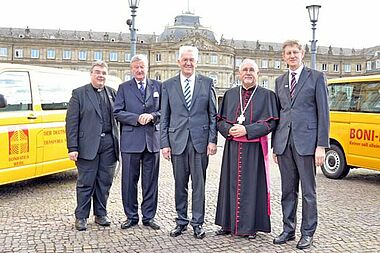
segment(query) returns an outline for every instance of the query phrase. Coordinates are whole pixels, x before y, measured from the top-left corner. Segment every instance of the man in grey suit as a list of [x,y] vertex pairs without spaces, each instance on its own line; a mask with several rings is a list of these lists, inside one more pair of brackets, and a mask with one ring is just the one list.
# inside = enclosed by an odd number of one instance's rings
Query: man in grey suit
[[119,133],[117,125],[113,115],[113,106],[116,95],[116,91],[110,87],[104,86],[108,69],[106,62],[98,61],[93,64],[91,68],[91,83],[73,90],[69,103],[66,118],[66,131],[67,145],[70,160],[75,161],[78,171],[78,175],[76,188],[77,196],[77,206],[75,212],[76,221],[75,224],[76,229],[80,231],[87,229],[87,219],[89,215],[91,207],[91,198],[93,202],[93,212],[95,216],[95,223],[104,226],[109,226],[111,223],[107,215],[107,201],[112,183],[119,152]]
[[305,67],[302,62],[304,51],[301,44],[295,40],[289,40],[283,43],[283,58],[289,67],[289,71],[277,78],[275,84],[275,91],[278,100],[280,115],[279,123],[272,137],[274,161],[279,164],[282,184],[282,196],[281,200],[283,216],[283,232],[273,240],[274,244],[282,244],[295,239],[296,215],[299,187],[299,181],[301,181],[302,195],[302,211],[301,238],[297,244],[297,249],[305,249],[311,246],[317,225],[316,179],[315,181],[316,167],[323,164],[325,155],[325,148],[329,147],[329,112],[327,86],[324,73]]
[[161,144],[162,154],[165,159],[172,161],[175,184],[175,203],[177,214],[176,223],[176,227],[170,232],[170,236],[175,237],[181,235],[187,228],[189,221],[187,213],[188,207],[188,188],[189,176],[191,176],[192,186],[192,218],[190,223],[193,228],[195,238],[201,239],[205,237],[205,232],[202,226],[204,222],[205,210],[205,191],[206,169],[208,165],[208,155],[212,155],[216,153],[217,147],[216,110],[215,93],[212,79],[202,75],[194,73],[198,58],[198,48],[190,46],[182,46],[179,50],[178,63],[180,70],[179,74],[164,82],[162,89],[161,112]]

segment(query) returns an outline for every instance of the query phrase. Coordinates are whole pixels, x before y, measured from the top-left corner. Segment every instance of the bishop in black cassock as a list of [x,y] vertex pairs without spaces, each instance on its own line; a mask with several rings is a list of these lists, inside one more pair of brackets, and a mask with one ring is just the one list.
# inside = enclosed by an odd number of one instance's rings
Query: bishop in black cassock
[[230,234],[255,238],[257,231],[266,232],[271,232],[270,215],[270,193],[268,159],[268,139],[267,135],[275,129],[278,119],[278,112],[275,93],[257,85],[258,68],[255,62],[251,60],[244,60],[239,70],[242,84],[227,91],[219,108],[217,127],[219,132],[226,138],[224,149],[221,171],[215,223],[221,227],[217,235]]

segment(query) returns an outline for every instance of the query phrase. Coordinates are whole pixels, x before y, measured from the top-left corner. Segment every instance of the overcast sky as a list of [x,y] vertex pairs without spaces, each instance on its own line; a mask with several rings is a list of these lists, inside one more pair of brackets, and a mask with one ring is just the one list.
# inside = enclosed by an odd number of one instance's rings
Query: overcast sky
[[[222,36],[227,39],[273,42],[282,42],[287,39],[298,39],[304,44],[308,43],[312,36],[311,25],[306,6],[312,4],[321,4],[319,19],[317,25],[316,36],[318,45],[360,49],[380,45],[379,20],[380,1],[376,0],[345,1],[341,0],[258,0],[149,0],[140,0],[140,5],[137,10],[136,25],[140,33],[154,33],[158,35],[163,32],[166,25],[173,25],[175,16],[188,10],[188,1],[190,11],[201,17],[201,25],[208,27],[215,32],[217,41]],[[35,0],[6,0],[1,3],[0,27],[4,27],[49,29],[74,30],[109,32],[129,32],[126,21],[130,16],[130,9],[127,0],[73,0],[57,1]]]

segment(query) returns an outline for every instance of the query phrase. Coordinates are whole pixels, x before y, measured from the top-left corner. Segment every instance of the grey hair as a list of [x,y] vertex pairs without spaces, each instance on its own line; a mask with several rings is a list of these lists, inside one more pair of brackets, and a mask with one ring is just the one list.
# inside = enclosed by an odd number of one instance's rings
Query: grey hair
[[253,67],[256,73],[259,72],[259,68],[257,64],[254,60],[247,58],[243,60],[239,66],[239,71],[242,71],[243,65],[245,65],[247,63],[251,64]]
[[181,46],[179,49],[178,60],[180,60],[183,54],[186,53],[191,53],[194,58],[195,61],[198,62],[198,58],[199,52],[197,48],[193,46]]
[[146,69],[148,69],[148,57],[147,59],[146,55],[142,54],[138,54],[134,55],[131,59],[131,64],[134,63],[132,62],[143,61]]
[[97,60],[97,61],[93,63],[90,69],[91,74],[92,72],[94,68],[94,67],[99,66],[105,68],[107,71],[108,73],[108,65],[105,61],[99,60]]

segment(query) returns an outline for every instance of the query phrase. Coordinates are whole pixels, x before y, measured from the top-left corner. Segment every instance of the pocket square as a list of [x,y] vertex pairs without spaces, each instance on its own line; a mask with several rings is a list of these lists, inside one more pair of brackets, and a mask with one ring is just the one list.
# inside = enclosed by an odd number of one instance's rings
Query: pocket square
[[159,94],[156,90],[153,94],[153,97],[159,97]]

